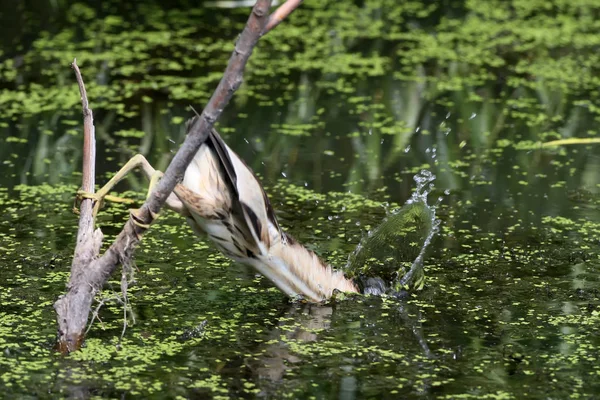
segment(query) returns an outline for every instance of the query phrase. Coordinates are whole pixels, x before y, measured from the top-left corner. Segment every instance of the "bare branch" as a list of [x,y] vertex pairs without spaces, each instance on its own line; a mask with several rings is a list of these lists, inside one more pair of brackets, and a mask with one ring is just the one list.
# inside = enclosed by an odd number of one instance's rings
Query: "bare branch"
[[[95,177],[95,129],[93,123],[93,114],[90,108],[85,87],[81,73],[75,58],[71,66],[75,72],[77,81],[79,88],[81,97],[84,120],[83,168],[82,189],[89,193],[94,193]],[[90,205],[89,215],[86,215],[85,217],[92,217],[91,209],[92,199],[86,199],[82,201],[82,208],[81,212],[83,213],[83,205]],[[84,219],[84,215],[81,213],[80,221]]]
[[[68,287],[70,291],[76,287],[76,296],[61,296],[56,302],[54,306],[57,313],[58,331],[59,340],[56,348],[63,353],[79,347],[83,338],[83,334],[78,334],[84,330],[91,305],[97,286],[90,286],[85,279],[85,268],[98,256],[102,240],[102,234],[100,230],[94,231],[93,202],[90,198],[81,201],[79,225],[75,250]],[[83,168],[82,189],[90,193],[94,193],[95,175],[95,131],[93,123],[93,114],[89,104],[82,76],[75,59],[71,65],[75,72],[80,91],[84,120]],[[74,299],[81,300],[81,304]],[[85,311],[80,307],[87,307]]]
[[269,19],[262,33],[262,35],[267,33],[278,25],[298,7],[304,0],[288,0],[283,4],[269,16]]

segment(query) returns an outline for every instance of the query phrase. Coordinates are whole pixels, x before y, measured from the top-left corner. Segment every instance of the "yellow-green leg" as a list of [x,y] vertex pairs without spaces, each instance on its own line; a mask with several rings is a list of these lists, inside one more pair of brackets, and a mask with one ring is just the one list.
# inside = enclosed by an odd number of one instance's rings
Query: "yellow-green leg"
[[[93,211],[93,215],[95,219],[104,199],[105,200],[128,203],[133,201],[129,199],[125,199],[114,196],[108,194],[114,187],[119,182],[129,173],[140,166],[144,174],[150,181],[147,197],[151,194],[152,190],[163,174],[159,171],[155,170],[142,154],[138,154],[133,157],[96,193],[91,193],[80,191],[76,194],[81,198],[89,198],[95,200]],[[172,209],[178,212],[182,212],[183,205],[174,195],[170,195],[167,201],[167,206]]]

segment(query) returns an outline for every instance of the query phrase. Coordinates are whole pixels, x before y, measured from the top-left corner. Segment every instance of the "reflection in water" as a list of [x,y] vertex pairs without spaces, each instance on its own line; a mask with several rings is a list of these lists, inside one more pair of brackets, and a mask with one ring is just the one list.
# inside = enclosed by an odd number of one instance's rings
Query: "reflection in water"
[[292,366],[302,361],[302,358],[291,351],[288,344],[289,341],[304,342],[314,342],[318,340],[318,332],[326,330],[330,327],[333,308],[329,306],[323,306],[308,304],[304,306],[291,305],[288,311],[282,320],[278,325],[269,335],[270,341],[275,342],[264,348],[264,357],[258,361],[258,366],[254,369],[256,374],[259,379],[267,379],[272,382],[277,382],[281,380],[288,369]]
[[[280,322],[267,336],[266,347],[255,349],[255,353],[262,354],[259,358],[252,360],[246,360],[246,365],[253,373],[262,390],[261,395],[268,397],[273,390],[273,385],[280,384],[287,379],[286,373],[300,367],[304,364],[313,362],[313,356],[317,355],[319,351],[328,351],[319,347],[320,336],[329,336],[332,322],[336,317],[336,310],[335,306],[308,304],[292,304],[284,315],[279,318]],[[405,341],[409,342],[416,341],[420,347],[423,355],[428,359],[434,358],[423,332],[421,320],[423,316],[417,308],[401,301],[392,301],[393,317],[388,319],[388,323],[393,324],[398,333],[402,331],[411,332],[414,338],[405,337]],[[345,356],[340,367],[342,375],[339,380],[337,390],[339,397],[351,399],[360,397],[359,385],[369,377],[360,375],[360,364],[365,362],[363,357],[353,357]],[[370,353],[372,350],[357,342],[353,349],[353,353]],[[360,325],[355,327],[357,331],[362,329],[361,325],[365,325],[371,329],[376,328],[374,323],[365,319]],[[297,351],[304,348],[309,344],[314,348],[315,355],[308,351]],[[380,301],[371,304],[380,314],[382,311]],[[377,353],[373,352],[372,357],[377,357]]]

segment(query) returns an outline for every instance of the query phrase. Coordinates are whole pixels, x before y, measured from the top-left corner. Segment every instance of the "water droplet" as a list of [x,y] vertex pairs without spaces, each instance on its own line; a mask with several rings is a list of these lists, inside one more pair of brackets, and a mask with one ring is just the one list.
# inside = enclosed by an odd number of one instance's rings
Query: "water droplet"
[[286,178],[287,178],[287,176],[285,172],[281,172],[282,176]]
[[476,113],[472,113],[470,117],[469,116],[469,120],[470,120],[474,119],[477,115]]
[[421,201],[427,204],[427,196],[432,189],[432,182],[436,179],[435,175],[431,172],[427,170],[422,170],[417,174],[413,178],[417,185],[415,192],[413,192],[412,197],[406,203],[412,203],[417,201]]
[[408,153],[410,151],[411,147],[409,144],[404,150],[405,153]]
[[[430,228],[427,232],[418,255],[413,262],[410,271],[406,274],[398,281],[401,285],[410,284],[423,267],[425,253],[435,235],[439,232],[441,222],[436,216],[436,209],[443,197],[438,198],[438,203],[430,205],[428,202],[428,196],[434,188],[434,182],[436,177],[430,170],[421,170],[419,173],[415,174],[413,178],[416,183],[416,187],[410,199],[406,201],[406,205],[420,203],[430,211]],[[369,230],[367,235],[361,242],[353,254],[357,254],[364,248],[363,244],[365,240],[372,240],[373,235],[378,235],[379,226],[373,230]],[[404,207],[399,210],[392,211],[387,218],[383,220],[381,226],[387,223],[394,213],[401,212]],[[429,153],[435,154],[436,148],[427,149]],[[387,211],[390,205],[384,205]]]

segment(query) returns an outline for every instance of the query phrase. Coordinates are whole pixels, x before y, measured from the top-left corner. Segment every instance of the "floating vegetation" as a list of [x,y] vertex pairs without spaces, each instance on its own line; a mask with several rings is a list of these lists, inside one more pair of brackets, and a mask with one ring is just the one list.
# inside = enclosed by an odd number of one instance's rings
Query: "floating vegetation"
[[[450,398],[592,397],[600,391],[597,330],[599,306],[600,171],[598,167],[599,75],[597,16],[600,5],[590,0],[439,2],[372,0],[362,2],[305,0],[284,26],[266,35],[252,56],[243,85],[219,122],[223,137],[262,178],[283,227],[335,267],[342,268],[358,244],[413,195],[413,176],[425,168],[437,177],[431,198],[443,197],[435,212],[442,222],[424,260],[427,279],[422,289],[401,301],[390,296],[358,296],[317,307],[292,302],[249,269],[224,259],[207,242],[195,238],[182,219],[165,211],[138,248],[129,299],[134,320],[123,321],[119,276],[100,294],[101,306],[83,351],[62,359],[53,352],[55,329],[52,304],[67,282],[77,220],[70,210],[80,181],[81,135],[79,96],[68,64],[76,57],[82,68],[96,122],[99,185],[134,153],[140,152],[162,171],[184,137],[183,123],[190,115],[189,104],[200,110],[212,92],[248,14],[248,8],[182,8],[157,2],[89,4],[39,1],[26,7],[19,2],[8,16],[23,25],[19,30],[4,29],[0,51],[0,256],[0,388],[5,397],[151,397],[196,398],[262,397]],[[109,244],[128,216],[124,205],[107,204],[97,219]],[[143,201],[147,183],[132,176],[118,188],[121,196]],[[422,247],[404,243],[407,269]],[[394,277],[399,265],[383,260],[381,273]]]

